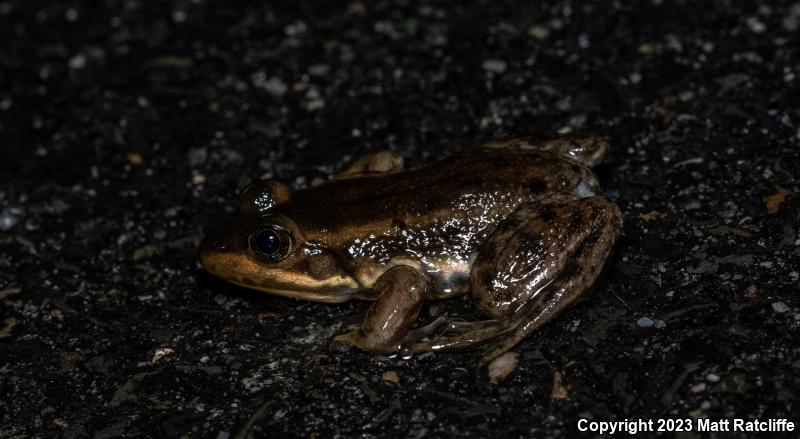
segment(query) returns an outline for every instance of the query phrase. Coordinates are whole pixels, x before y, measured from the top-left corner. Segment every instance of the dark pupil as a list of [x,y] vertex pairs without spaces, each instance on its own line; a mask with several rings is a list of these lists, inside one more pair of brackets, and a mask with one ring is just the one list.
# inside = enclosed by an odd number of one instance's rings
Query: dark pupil
[[256,250],[267,255],[275,255],[280,250],[281,246],[280,239],[276,232],[269,230],[263,230],[256,236],[255,243]]

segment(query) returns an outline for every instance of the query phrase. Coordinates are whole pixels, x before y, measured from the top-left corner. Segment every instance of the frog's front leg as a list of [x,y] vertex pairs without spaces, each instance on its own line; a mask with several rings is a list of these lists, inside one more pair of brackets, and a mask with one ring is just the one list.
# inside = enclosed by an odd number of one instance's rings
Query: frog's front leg
[[428,282],[424,275],[409,266],[400,265],[389,269],[378,279],[373,287],[379,295],[377,300],[370,308],[364,318],[361,327],[357,330],[334,337],[333,343],[351,345],[372,353],[388,353],[398,350],[405,341],[408,334],[415,322],[427,296],[428,288]]

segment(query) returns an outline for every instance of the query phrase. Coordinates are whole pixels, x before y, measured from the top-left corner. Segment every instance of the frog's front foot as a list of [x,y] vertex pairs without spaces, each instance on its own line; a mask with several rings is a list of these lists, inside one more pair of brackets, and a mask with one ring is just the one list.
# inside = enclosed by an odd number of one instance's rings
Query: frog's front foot
[[380,353],[384,350],[380,344],[375,342],[362,334],[360,329],[359,329],[335,336],[331,341],[330,346],[331,350],[340,352],[344,352],[354,347],[367,352]]
[[376,354],[386,354],[400,350],[400,343],[392,343],[392,341],[385,338],[383,333],[379,332],[366,332],[361,328],[335,336],[331,341],[329,349],[340,352],[344,352],[354,347],[364,351]]

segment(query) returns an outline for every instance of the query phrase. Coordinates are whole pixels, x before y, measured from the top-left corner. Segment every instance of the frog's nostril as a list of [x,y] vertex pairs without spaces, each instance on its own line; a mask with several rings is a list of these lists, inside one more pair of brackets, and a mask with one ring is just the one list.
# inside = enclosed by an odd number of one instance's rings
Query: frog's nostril
[[222,242],[212,241],[209,245],[211,250],[212,250],[220,252],[227,250],[227,248],[226,244]]
[[211,272],[214,272],[214,268],[217,264],[222,253],[225,253],[228,247],[224,241],[216,238],[213,233],[209,232],[203,239],[200,244],[198,250],[198,259],[205,269]]

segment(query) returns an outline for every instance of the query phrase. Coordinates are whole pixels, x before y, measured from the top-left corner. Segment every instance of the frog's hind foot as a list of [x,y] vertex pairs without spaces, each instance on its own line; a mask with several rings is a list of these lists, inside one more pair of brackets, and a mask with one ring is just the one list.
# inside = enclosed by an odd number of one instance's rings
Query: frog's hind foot
[[387,150],[383,150],[378,152],[361,156],[335,176],[334,179],[342,179],[370,175],[374,175],[402,170],[404,166],[403,158],[395,153]]
[[416,342],[434,334],[444,325],[448,323],[448,320],[444,317],[439,317],[426,326],[413,329],[407,332],[400,344],[404,345]]
[[559,154],[590,168],[601,163],[609,147],[608,143],[597,135],[588,135],[574,134],[544,138],[527,137],[491,142],[484,147],[545,151],[550,151]]

